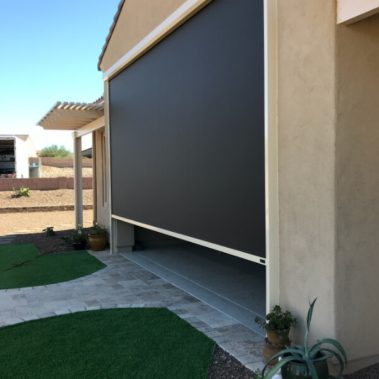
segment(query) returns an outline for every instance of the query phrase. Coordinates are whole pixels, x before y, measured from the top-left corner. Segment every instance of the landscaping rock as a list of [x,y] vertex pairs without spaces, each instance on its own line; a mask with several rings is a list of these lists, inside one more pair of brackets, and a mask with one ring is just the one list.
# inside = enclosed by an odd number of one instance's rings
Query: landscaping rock
[[209,379],[252,379],[256,378],[253,372],[240,363],[237,359],[216,345],[214,352],[213,359],[209,372]]

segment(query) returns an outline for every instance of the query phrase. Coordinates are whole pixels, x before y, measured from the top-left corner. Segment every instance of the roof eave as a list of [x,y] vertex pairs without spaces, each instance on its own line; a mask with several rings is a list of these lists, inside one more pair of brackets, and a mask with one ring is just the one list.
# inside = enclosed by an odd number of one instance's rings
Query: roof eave
[[98,64],[97,67],[100,72],[101,70],[101,64],[107,49],[117,23],[122,11],[122,9],[125,3],[125,0],[121,0],[118,6],[116,13],[114,17],[104,44],[100,55],[98,60]]

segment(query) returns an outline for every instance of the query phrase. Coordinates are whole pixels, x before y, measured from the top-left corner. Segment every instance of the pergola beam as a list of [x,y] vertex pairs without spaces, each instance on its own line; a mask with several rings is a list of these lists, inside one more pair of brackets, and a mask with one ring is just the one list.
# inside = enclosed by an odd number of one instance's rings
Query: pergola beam
[[60,102],[56,103],[46,115],[42,119],[38,124],[45,129],[54,130],[77,130],[94,121],[104,115],[104,101],[101,99],[93,103]]

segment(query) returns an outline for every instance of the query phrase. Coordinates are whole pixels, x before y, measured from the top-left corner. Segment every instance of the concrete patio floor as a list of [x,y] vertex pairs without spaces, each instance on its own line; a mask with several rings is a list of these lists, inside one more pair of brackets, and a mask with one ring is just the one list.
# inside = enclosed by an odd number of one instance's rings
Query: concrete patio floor
[[263,367],[261,353],[264,342],[264,338],[242,325],[238,321],[200,301],[132,262],[120,255],[110,255],[108,251],[92,254],[107,265],[107,267],[91,275],[67,282],[45,286],[6,290],[0,290],[0,326],[11,325],[30,320],[76,312],[110,308],[147,307],[166,307],[196,328],[207,335],[246,366],[253,370]]
[[190,244],[154,247],[146,248],[127,253],[122,253],[126,258],[153,273],[205,303],[229,315],[259,334],[264,333],[255,322],[256,315],[265,317],[266,296],[265,281],[265,267],[261,265],[196,245]]

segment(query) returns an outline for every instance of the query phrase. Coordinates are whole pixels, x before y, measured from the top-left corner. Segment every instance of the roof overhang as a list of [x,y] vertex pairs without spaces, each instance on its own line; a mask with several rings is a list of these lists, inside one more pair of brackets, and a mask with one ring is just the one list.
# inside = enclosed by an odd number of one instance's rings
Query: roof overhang
[[62,102],[57,102],[51,109],[37,124],[48,130],[60,130],[75,131],[80,129],[100,118],[104,116],[104,101],[102,98],[92,103]]
[[379,13],[379,0],[338,0],[337,5],[337,23],[350,24],[371,16],[375,14]]
[[104,44],[100,55],[98,60],[98,64],[97,66],[99,71],[101,71],[101,67],[100,66],[111,38],[119,18],[121,14],[121,12],[125,2],[125,0],[120,0],[116,13],[114,17]]

